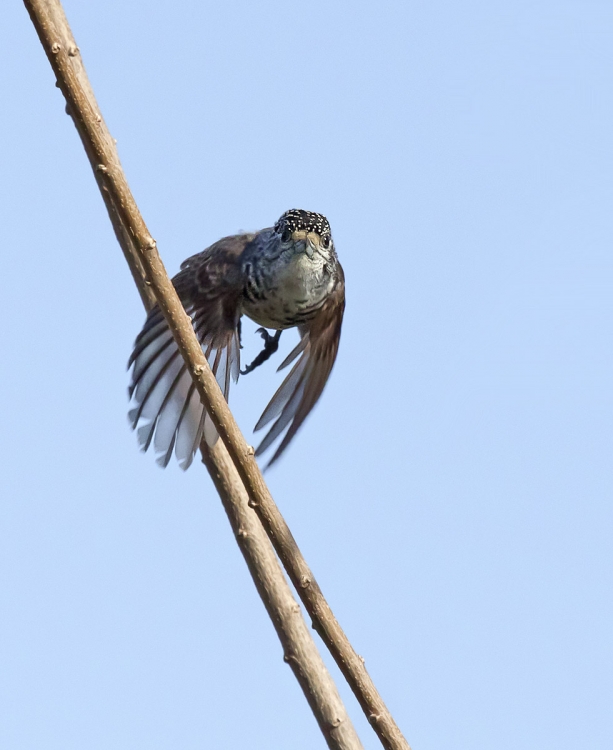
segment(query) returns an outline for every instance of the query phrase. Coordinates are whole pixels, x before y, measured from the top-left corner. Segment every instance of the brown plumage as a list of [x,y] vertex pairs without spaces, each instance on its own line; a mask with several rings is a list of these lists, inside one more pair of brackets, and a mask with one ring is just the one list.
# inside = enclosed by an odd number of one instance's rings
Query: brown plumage
[[[240,368],[240,319],[244,313],[263,326],[278,331],[274,340],[265,333],[266,347],[258,361],[264,361],[274,352],[281,330],[298,327],[300,341],[278,369],[295,363],[257,422],[256,431],[274,422],[255,453],[259,456],[287,429],[269,465],[281,455],[319,398],[333,366],[338,349],[345,301],[343,272],[336,256],[327,221],[322,215],[293,210],[284,214],[274,227],[255,234],[245,234],[223,238],[204,251],[186,260],[173,282],[226,399],[229,395],[230,379],[238,380]],[[147,450],[153,441],[161,465],[166,467],[174,450],[183,469],[189,467],[203,435],[211,445],[216,440],[216,432],[205,411],[160,310],[156,307],[151,312],[136,342],[128,365],[133,367],[129,392],[134,404],[129,416],[143,450]]]

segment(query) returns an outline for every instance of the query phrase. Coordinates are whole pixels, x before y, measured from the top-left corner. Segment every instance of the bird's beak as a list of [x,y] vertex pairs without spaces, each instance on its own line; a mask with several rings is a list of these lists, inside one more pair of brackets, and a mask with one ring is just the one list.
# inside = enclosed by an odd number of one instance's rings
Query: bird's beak
[[307,232],[303,230],[296,230],[293,234],[293,239],[299,252],[305,252],[309,258],[313,258],[319,239],[318,234],[311,232]]

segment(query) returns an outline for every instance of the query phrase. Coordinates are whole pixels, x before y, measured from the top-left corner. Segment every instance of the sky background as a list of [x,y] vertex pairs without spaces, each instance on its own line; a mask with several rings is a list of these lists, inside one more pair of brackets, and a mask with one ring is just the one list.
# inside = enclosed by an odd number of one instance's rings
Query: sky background
[[[291,206],[322,212],[329,218],[347,280],[347,307],[339,357],[325,394],[280,463],[267,474],[271,489],[334,611],[414,750],[547,750],[564,746],[608,750],[613,746],[613,145],[613,4],[589,0],[310,2],[66,0],[65,7],[106,121],[116,139],[127,177],[170,273],[185,259],[226,234],[269,226]],[[324,743],[262,607],[205,469],[197,463],[185,474],[173,463],[165,472],[139,450],[127,423],[127,357],[144,317],[141,303],[115,239],[83,151],[26,11],[18,0],[0,4],[0,28],[5,29],[0,70],[2,364],[0,368],[0,746],[12,750],[119,750],[323,748]],[[281,378],[270,363],[232,388],[231,405],[247,437]],[[367,750],[381,747],[334,667],[347,706]],[[244,335],[247,360],[260,344],[248,326]],[[284,352],[293,346],[295,334],[284,335]]]

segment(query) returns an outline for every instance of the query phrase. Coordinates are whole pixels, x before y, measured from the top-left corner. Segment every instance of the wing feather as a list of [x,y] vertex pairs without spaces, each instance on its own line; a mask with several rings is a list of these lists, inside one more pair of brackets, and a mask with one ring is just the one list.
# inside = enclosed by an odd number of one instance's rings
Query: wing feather
[[[216,433],[160,310],[156,306],[151,312],[136,340],[128,366],[132,368],[129,392],[131,399],[130,420],[142,449],[147,450],[152,443],[160,466],[167,466],[174,452],[183,470],[190,465],[204,433],[209,441],[215,442]],[[184,306],[190,317],[204,353],[227,400],[232,376],[236,381],[240,368],[240,348],[238,330],[240,315],[240,298],[243,286],[240,267],[236,260],[253,235],[241,235],[223,239],[202,253],[186,260],[173,282]]]
[[302,357],[292,369],[266,407],[255,427],[253,431],[258,431],[280,415],[284,408],[292,397],[292,395],[302,383],[305,370],[308,364],[308,357]]
[[271,400],[259,420],[255,429],[259,430],[275,418],[276,420],[256,450],[256,455],[261,455],[284,430],[288,428],[286,433],[268,465],[272,464],[279,458],[302,424],[320,397],[335,362],[339,344],[345,303],[344,288],[344,281],[340,270],[340,277],[336,288],[323,304],[319,312],[308,324],[301,328],[302,339],[282,364],[280,369],[289,364],[300,354],[300,357]]

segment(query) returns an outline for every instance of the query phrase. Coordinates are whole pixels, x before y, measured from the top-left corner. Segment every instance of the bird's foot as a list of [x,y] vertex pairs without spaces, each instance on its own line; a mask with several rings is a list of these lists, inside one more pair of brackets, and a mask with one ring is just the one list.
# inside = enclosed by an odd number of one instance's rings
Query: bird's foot
[[240,371],[243,376],[251,372],[266,361],[277,351],[282,330],[277,330],[272,337],[264,327],[259,327],[256,332],[260,334],[264,341],[264,347],[260,353],[255,358],[245,369]]

